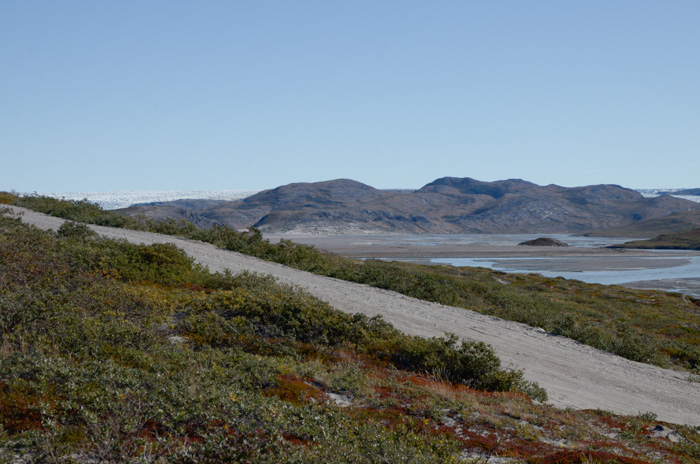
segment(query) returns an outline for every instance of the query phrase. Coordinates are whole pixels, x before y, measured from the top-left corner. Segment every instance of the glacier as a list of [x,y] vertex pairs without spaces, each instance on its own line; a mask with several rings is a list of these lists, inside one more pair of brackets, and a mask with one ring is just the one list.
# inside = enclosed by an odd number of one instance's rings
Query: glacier
[[242,199],[259,192],[258,191],[240,190],[123,190],[119,191],[99,192],[33,192],[37,194],[59,199],[74,200],[85,200],[97,204],[106,210],[125,208],[136,204],[172,201],[182,199],[194,199],[225,200],[230,201]]

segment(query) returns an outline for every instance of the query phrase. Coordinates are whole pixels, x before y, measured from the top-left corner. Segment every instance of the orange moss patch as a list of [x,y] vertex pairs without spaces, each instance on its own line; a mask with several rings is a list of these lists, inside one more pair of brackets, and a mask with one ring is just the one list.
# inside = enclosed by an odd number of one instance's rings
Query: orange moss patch
[[276,396],[282,400],[297,405],[305,404],[312,401],[319,401],[325,399],[325,394],[319,389],[311,385],[304,380],[292,375],[279,375],[279,386],[267,389],[264,393],[265,396]]
[[146,439],[150,441],[156,441],[158,437],[166,434],[167,430],[164,425],[158,422],[151,420],[147,420],[139,432],[137,437]]
[[204,287],[200,285],[192,283],[186,283],[182,285],[182,288],[192,291],[197,292],[204,292],[208,294],[212,293],[214,291],[210,288]]
[[388,387],[380,386],[373,386],[372,388],[374,391],[377,397],[384,399],[396,396],[392,389]]
[[307,343],[297,342],[295,348],[297,354],[308,360],[312,359],[317,360],[321,362],[325,365],[333,364],[333,357],[331,354],[324,352],[317,346],[311,343]]
[[464,430],[461,437],[453,435],[465,444],[467,448],[471,449],[475,448],[489,452],[493,451],[499,443],[499,437],[495,434],[481,434],[468,430]]
[[[345,410],[360,421],[370,421],[392,428],[401,423],[414,431],[461,442],[463,447],[483,456],[492,455],[515,458],[532,464],[593,462],[627,464],[648,463],[646,456],[652,454],[670,463],[680,463],[671,443],[653,443],[648,440],[648,426],[639,426],[633,419],[598,410],[582,410],[575,413],[555,410],[542,406],[535,406],[531,399],[520,393],[498,393],[475,391],[466,386],[413,373],[391,372],[382,368],[373,368],[371,377],[380,384],[372,386],[372,398],[385,406],[359,403]],[[457,399],[471,397],[473,412],[469,415],[446,413],[452,420],[433,420],[420,413],[420,408],[413,407],[423,399],[422,390],[430,390],[442,397]],[[581,430],[586,438],[568,438],[564,449],[559,443],[561,431],[570,427]],[[599,438],[606,435],[634,431],[638,438],[629,444],[622,440]],[[390,386],[382,381],[391,379]]]
[[638,459],[616,455],[601,451],[576,451],[568,450],[554,453],[545,457],[530,461],[537,464],[585,464],[591,462],[604,462],[610,464],[649,464],[650,461],[643,461]]
[[406,426],[416,432],[425,432],[427,428],[419,418],[412,417],[405,408],[393,406],[384,408],[366,407],[355,407],[347,408],[346,412],[355,418],[361,421],[379,424],[389,429],[394,429],[400,425]]
[[311,445],[315,445],[319,443],[315,442],[311,442],[295,434],[291,433],[283,433],[282,436],[284,440],[294,445],[303,446],[307,448]]
[[473,389],[463,384],[416,375],[409,375],[401,380],[408,382],[414,385],[426,388],[434,392],[444,392],[454,394],[461,394],[479,397],[492,398],[515,398],[532,403],[531,398],[524,394],[519,392],[493,392]]
[[615,430],[624,431],[631,429],[631,425],[623,421],[624,420],[621,416],[617,416],[611,415],[607,413],[598,413],[597,411],[587,410],[587,412],[591,412],[595,414],[598,414],[596,418],[598,422],[603,424],[607,428]]
[[46,400],[46,398],[29,395],[16,391],[10,391],[4,383],[0,389],[0,422],[9,435],[13,435],[17,433],[29,430],[43,429],[41,413],[35,408],[39,403]]

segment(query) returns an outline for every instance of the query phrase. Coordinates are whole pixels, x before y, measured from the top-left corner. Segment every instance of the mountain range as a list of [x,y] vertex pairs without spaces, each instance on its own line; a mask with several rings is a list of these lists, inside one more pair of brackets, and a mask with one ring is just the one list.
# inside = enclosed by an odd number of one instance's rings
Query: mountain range
[[553,233],[558,232],[581,233],[596,230],[617,228],[644,221],[657,219],[674,213],[683,215],[700,211],[700,204],[666,195],[646,199],[636,191],[616,185],[595,185],[571,188],[554,185],[542,186],[519,179],[485,182],[469,178],[443,177],[415,190],[381,190],[353,180],[343,179],[312,183],[294,183],[267,190],[237,201],[194,201],[186,200],[134,206],[116,211],[124,214],[161,219],[185,219],[203,227],[223,224],[239,229],[255,227],[264,232],[319,233],[329,234],[360,233],[445,234],[450,233]]

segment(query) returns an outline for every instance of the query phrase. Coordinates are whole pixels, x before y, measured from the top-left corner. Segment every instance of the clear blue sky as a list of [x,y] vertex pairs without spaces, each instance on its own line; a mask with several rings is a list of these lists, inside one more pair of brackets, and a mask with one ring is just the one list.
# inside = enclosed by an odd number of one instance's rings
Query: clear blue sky
[[477,1],[191,1],[161,0],[138,1],[2,0],[0,10],[0,190],[35,191],[99,191],[129,189],[265,189],[288,183],[350,178],[381,188],[413,188],[443,176],[470,177],[488,181],[511,178],[569,186],[610,183],[631,187],[700,187],[700,0]]

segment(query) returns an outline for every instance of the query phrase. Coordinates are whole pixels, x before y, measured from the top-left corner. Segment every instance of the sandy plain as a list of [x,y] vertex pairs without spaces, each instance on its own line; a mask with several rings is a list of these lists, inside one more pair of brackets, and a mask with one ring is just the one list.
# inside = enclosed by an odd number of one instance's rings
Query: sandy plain
[[[467,240],[451,239],[447,235],[445,239],[438,238],[432,241],[427,235],[423,240],[421,236],[381,234],[371,235],[304,235],[282,234],[264,234],[265,238],[275,243],[282,239],[287,239],[298,243],[312,245],[318,248],[348,257],[365,258],[434,258],[448,257],[481,258],[485,257],[502,258],[555,257],[553,258],[604,256],[612,260],[627,257],[662,257],[677,258],[682,257],[675,251],[659,251],[605,248],[601,246],[579,246],[559,247],[521,246],[510,243],[517,240],[503,240],[498,244],[493,244],[485,235],[483,241],[471,239]],[[606,240],[600,239],[601,244],[620,243],[626,239]],[[681,256],[700,256],[700,252],[690,251]],[[513,237],[537,236],[535,234],[518,234]]]
[[[487,238],[482,241],[471,236],[467,239],[454,238],[422,239],[418,236],[380,234],[350,235],[316,235],[266,234],[265,238],[273,242],[286,239],[309,245],[347,257],[360,258],[384,258],[430,264],[432,258],[461,258],[488,259],[496,264],[493,268],[507,267],[507,259],[518,258],[518,269],[530,271],[575,272],[604,271],[621,271],[641,269],[658,269],[679,267],[689,263],[689,258],[700,257],[699,251],[614,249],[605,246],[625,242],[629,239],[600,239],[596,246],[590,246],[597,241],[570,240],[571,247],[518,246],[512,243],[518,241],[517,237],[528,238],[524,235],[515,236],[516,240],[506,238],[495,244]],[[620,284],[632,288],[677,291],[695,296],[700,295],[700,277],[675,278],[638,281],[634,280]]]
[[[138,231],[91,226],[93,230],[106,237],[138,243],[173,243],[212,271],[230,270],[235,274],[245,270],[274,276],[279,282],[296,286],[327,302],[337,309],[349,313],[363,313],[369,316],[379,315],[405,333],[427,337],[440,336],[450,332],[465,340],[481,341],[491,345],[505,366],[523,370],[526,378],[537,382],[547,390],[550,404],[577,409],[602,409],[624,414],[655,413],[660,420],[700,426],[700,382],[692,381],[688,374],[631,361],[590,347],[567,338],[547,333],[543,330],[462,309],[422,301],[393,292],[316,275],[244,255],[220,249],[205,243]],[[13,207],[14,214],[19,214],[23,221],[44,229],[58,229],[64,220]]]

